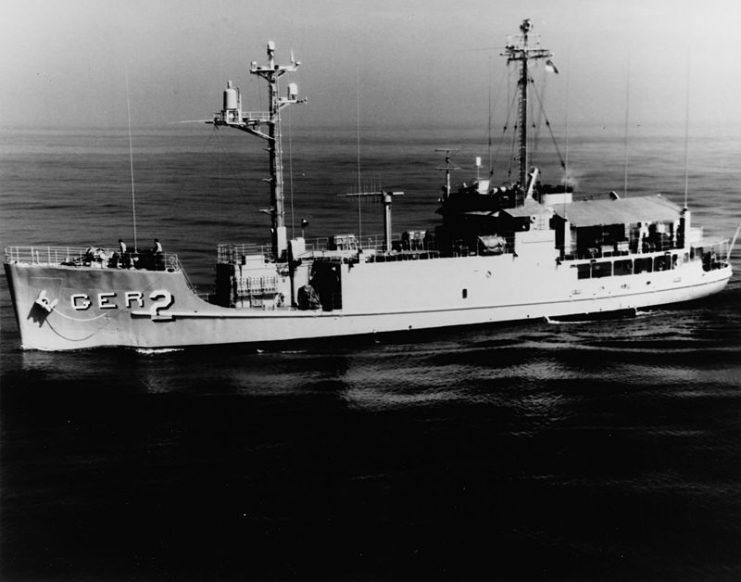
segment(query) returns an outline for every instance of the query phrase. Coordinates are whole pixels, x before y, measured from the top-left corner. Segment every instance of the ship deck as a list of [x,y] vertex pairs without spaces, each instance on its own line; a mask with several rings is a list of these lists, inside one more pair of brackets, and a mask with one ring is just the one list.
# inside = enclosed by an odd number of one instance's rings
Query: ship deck
[[154,270],[181,271],[182,267],[177,254],[171,253],[129,252],[122,254],[117,251],[100,247],[86,247],[24,246],[5,247],[5,262],[11,264],[30,264],[82,268],[105,269],[131,269]]

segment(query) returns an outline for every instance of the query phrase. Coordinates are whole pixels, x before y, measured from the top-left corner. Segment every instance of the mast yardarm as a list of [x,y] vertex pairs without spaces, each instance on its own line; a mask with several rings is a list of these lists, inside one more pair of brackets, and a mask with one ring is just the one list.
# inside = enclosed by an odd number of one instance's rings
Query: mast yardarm
[[[269,41],[267,45],[268,64],[260,67],[254,60],[251,64],[250,73],[266,80],[268,84],[269,96],[269,112],[243,112],[240,91],[232,87],[231,80],[227,84],[227,88],[224,92],[224,106],[221,112],[216,115],[212,123],[216,126],[227,126],[242,130],[268,141],[268,149],[270,161],[270,176],[267,180],[270,184],[270,207],[267,211],[271,217],[272,245],[273,259],[278,260],[285,255],[287,247],[287,239],[285,221],[284,189],[280,119],[280,112],[284,107],[296,103],[303,103],[307,99],[298,97],[298,89],[296,83],[290,83],[285,97],[279,97],[278,80],[283,74],[296,71],[300,63],[292,57],[289,65],[276,65],[274,60],[275,46],[274,41]],[[259,128],[263,125],[267,126],[267,134]]]
[[520,62],[520,71],[518,83],[519,93],[519,118],[518,122],[519,132],[519,181],[522,188],[527,189],[528,166],[527,125],[528,86],[530,79],[528,64],[530,60],[545,59],[553,56],[552,51],[538,47],[531,48],[529,44],[529,34],[533,27],[530,19],[524,19],[520,27],[521,34],[505,47],[505,52],[501,55],[507,57],[507,63]]

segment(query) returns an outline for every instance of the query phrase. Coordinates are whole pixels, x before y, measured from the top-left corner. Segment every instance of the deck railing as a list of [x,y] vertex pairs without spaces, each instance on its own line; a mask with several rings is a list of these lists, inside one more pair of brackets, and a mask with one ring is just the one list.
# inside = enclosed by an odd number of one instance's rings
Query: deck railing
[[[385,242],[384,235],[378,234],[358,236],[352,235],[336,235],[332,237],[320,237],[304,240],[305,252],[314,252],[328,250],[358,250],[369,251],[374,250],[381,253],[385,248]],[[272,252],[270,243],[259,244],[255,243],[220,243],[217,248],[217,259],[219,263],[239,262],[241,256],[251,256],[262,255],[267,256]],[[397,233],[392,238],[400,241],[401,235]]]
[[266,244],[240,243],[236,244],[230,243],[219,243],[217,247],[217,262],[220,264],[238,264],[242,262],[242,257],[257,256],[269,256],[271,247],[270,244]]
[[161,254],[127,252],[122,254],[117,251],[103,248],[91,247],[11,246],[5,248],[5,259],[6,263],[80,267],[105,268],[130,268],[154,270],[167,270],[172,271],[181,270],[181,266],[177,255],[172,253],[159,253]]
[[[424,258],[436,258],[442,256],[469,256],[511,253],[514,248],[514,236],[501,237],[504,246],[495,252],[480,240],[468,244],[457,240],[446,253],[441,253],[433,239],[429,240],[424,236],[425,230],[415,232],[397,233],[392,236],[392,248],[390,253],[386,252],[385,236],[381,234],[364,235],[360,238],[352,234],[340,234],[329,237],[322,237],[304,240],[303,252],[299,252],[298,258],[324,258],[340,257],[349,260],[362,250],[366,261],[378,262]],[[262,260],[270,261],[272,247],[268,244],[234,243],[222,243],[218,245],[217,260],[219,264],[243,264],[248,261]]]

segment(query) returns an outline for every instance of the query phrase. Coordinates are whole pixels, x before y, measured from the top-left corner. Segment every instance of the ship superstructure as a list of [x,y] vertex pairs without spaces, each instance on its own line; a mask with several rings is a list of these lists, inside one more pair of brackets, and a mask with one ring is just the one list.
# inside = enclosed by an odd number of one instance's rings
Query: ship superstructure
[[252,63],[250,72],[268,82],[269,112],[243,112],[239,91],[228,83],[222,109],[211,122],[216,126],[238,129],[267,141],[270,164],[270,245],[226,244],[218,245],[215,289],[206,300],[193,292],[176,255],[111,252],[104,249],[7,248],[5,267],[24,349],[59,350],[112,346],[156,348],[229,343],[261,344],[530,319],[635,310],[644,307],[698,299],[722,290],[732,275],[728,241],[709,242],[692,223],[690,209],[676,205],[660,195],[622,199],[616,195],[602,200],[574,201],[571,187],[540,187],[537,169],[530,167],[526,132],[529,67],[552,57],[550,51],[530,45],[531,21],[525,20],[516,41],[507,45],[503,56],[520,68],[518,182],[496,186],[486,179],[452,192],[448,176],[452,166],[448,154],[446,185],[441,207],[442,223],[435,231],[407,231],[394,240],[391,227],[391,204],[399,192],[370,192],[384,203],[384,236],[359,238],[351,234],[334,235],[321,246],[302,237],[288,238],[285,223],[280,113],[283,108],[303,101],[295,84],[288,84],[285,96],[280,96],[279,79],[300,65],[292,56],[289,65],[276,65],[274,43],[267,44],[268,65]]

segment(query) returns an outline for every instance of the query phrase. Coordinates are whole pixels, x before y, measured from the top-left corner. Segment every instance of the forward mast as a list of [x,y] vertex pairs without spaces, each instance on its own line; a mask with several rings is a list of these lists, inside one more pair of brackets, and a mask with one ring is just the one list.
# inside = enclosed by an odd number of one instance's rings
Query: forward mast
[[[292,55],[290,65],[279,65],[275,63],[275,42],[269,41],[267,45],[268,64],[260,67],[255,60],[251,64],[250,73],[262,77],[268,84],[269,112],[242,112],[241,92],[228,81],[224,96],[223,109],[217,114],[212,122],[214,126],[226,126],[242,130],[267,141],[270,164],[270,176],[266,179],[270,184],[270,207],[267,211],[271,217],[271,242],[273,259],[277,261],[285,258],[287,247],[287,235],[285,223],[285,205],[280,114],[282,109],[292,104],[306,102],[305,98],[298,98],[298,86],[294,83],[288,83],[286,97],[279,96],[279,78],[286,73],[295,72],[300,64]],[[263,126],[267,126],[267,133],[263,130]]]

